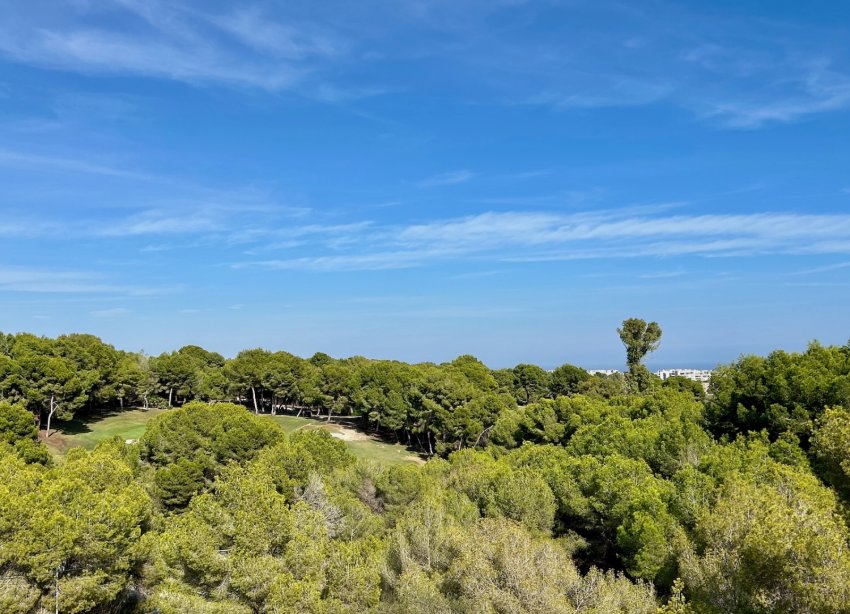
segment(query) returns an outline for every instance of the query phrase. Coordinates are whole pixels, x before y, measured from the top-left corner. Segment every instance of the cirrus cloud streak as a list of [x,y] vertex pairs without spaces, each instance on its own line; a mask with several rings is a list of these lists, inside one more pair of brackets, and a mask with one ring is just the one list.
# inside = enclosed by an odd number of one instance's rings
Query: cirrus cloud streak
[[358,234],[347,237],[344,251],[329,245],[314,247],[315,253],[296,257],[240,262],[232,265],[237,268],[252,267],[282,270],[350,271],[408,268],[463,259],[521,262],[611,258],[699,256],[706,257],[746,257],[770,254],[813,254],[850,253],[850,215],[777,213],[638,216],[606,211],[564,215],[522,212],[488,212],[469,216],[401,226],[356,226]]

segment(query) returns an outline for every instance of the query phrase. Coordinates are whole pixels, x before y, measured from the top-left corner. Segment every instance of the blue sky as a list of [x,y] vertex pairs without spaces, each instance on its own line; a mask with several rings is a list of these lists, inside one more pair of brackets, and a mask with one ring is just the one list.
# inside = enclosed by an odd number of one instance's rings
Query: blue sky
[[93,332],[119,347],[156,353],[193,342],[229,355],[245,347],[439,361],[471,352],[495,368],[526,362],[617,368],[625,358],[614,328],[627,316],[658,320],[665,335],[649,366],[713,366],[744,353],[803,348],[810,339],[844,344],[850,336],[850,46],[850,4],[835,2],[625,2],[456,0],[238,3],[137,0],[46,2],[0,1],[0,331]]

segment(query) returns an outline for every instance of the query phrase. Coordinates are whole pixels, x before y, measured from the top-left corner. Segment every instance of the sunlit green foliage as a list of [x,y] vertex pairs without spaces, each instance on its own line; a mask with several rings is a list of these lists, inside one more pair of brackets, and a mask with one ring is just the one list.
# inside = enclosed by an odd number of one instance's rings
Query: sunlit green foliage
[[719,369],[712,378],[707,416],[712,429],[719,434],[731,434],[766,429],[772,438],[789,431],[805,439],[811,434],[817,419],[827,406],[850,406],[850,346],[825,347],[815,342],[803,353],[772,352],[768,357],[746,356],[733,364]]
[[17,603],[20,612],[27,612],[37,604],[51,605],[58,583],[61,612],[88,612],[122,599],[142,552],[139,541],[151,514],[150,499],[123,458],[108,444],[90,453],[76,452],[61,466],[47,470],[39,465],[26,465],[13,454],[0,457],[0,566],[6,576],[15,580],[11,586],[4,584],[0,592],[0,603]]
[[[193,345],[155,357],[121,352],[86,334],[47,339],[26,335],[0,335],[0,611],[27,614],[52,607],[58,586],[61,612],[237,613],[294,612],[458,613],[629,612],[845,612],[850,601],[850,534],[845,524],[850,494],[850,357],[847,347],[810,346],[806,353],[747,357],[719,370],[705,399],[699,384],[674,378],[662,384],[639,363],[657,344],[661,330],[627,320],[621,330],[632,368],[627,376],[594,376],[567,364],[550,373],[530,364],[494,372],[470,355],[439,365],[316,355],[306,360],[284,352],[246,351],[231,360]],[[38,422],[135,405],[173,406],[152,419],[138,445],[114,438],[88,453],[73,449],[62,462],[51,463],[38,439]],[[254,413],[300,412],[325,420],[344,418],[432,456],[424,466],[390,466],[360,460],[325,430],[285,433],[272,421]]]
[[37,436],[38,431],[32,415],[22,404],[12,404],[7,401],[0,401],[0,445],[5,444],[13,448],[20,457],[27,462],[34,462],[45,464],[49,463],[49,456],[45,447],[38,443]]
[[812,448],[818,468],[827,481],[835,487],[845,498],[850,497],[850,409],[842,407],[828,407],[818,420],[812,441]]
[[261,449],[283,438],[283,433],[277,425],[249,414],[244,407],[226,403],[210,405],[194,401],[177,410],[161,414],[150,421],[147,430],[140,441],[141,456],[155,468],[154,480],[157,492],[162,502],[169,507],[180,507],[186,505],[193,495],[204,490],[227,463],[232,461],[243,462],[254,458]]

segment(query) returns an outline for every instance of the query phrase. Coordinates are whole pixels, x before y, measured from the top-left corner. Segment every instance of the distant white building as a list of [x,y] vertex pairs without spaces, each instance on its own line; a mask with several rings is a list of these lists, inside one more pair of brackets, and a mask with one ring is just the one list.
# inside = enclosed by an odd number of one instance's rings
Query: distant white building
[[612,369],[588,369],[587,372],[591,375],[599,375],[610,376],[615,374],[622,373],[618,370]]
[[659,370],[654,373],[663,380],[666,380],[671,377],[677,376],[700,382],[704,384],[710,382],[712,371],[710,370],[686,369],[668,369],[664,370]]

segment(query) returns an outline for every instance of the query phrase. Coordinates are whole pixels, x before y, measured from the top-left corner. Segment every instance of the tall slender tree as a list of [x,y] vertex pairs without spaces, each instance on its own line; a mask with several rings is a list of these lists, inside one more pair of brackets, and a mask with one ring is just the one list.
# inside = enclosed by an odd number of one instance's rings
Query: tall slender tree
[[642,363],[643,358],[649,353],[658,348],[662,334],[661,327],[655,322],[647,323],[644,319],[631,318],[624,320],[622,327],[617,329],[619,335],[626,348],[626,356],[631,386],[639,392],[646,391],[652,384],[652,375]]
[[646,355],[658,348],[662,334],[660,326],[655,322],[647,323],[644,319],[630,318],[623,321],[622,328],[616,329],[626,349],[627,363],[630,370],[641,362]]

